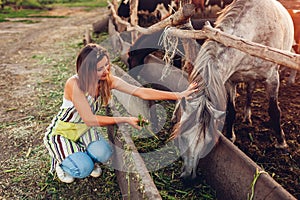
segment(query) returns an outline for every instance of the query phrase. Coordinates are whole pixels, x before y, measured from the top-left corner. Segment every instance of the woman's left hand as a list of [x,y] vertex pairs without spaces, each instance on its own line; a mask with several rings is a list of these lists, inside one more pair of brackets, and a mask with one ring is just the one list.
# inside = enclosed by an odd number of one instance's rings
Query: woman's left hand
[[199,85],[195,82],[192,82],[186,90],[182,92],[180,92],[180,99],[183,98],[190,99],[191,97],[190,95],[198,91],[199,91],[198,86]]

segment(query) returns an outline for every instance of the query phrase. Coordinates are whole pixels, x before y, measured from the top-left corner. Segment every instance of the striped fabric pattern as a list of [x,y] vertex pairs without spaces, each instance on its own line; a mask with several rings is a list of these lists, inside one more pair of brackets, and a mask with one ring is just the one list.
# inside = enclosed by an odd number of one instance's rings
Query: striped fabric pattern
[[[78,123],[84,123],[82,119],[73,104],[65,98],[59,112],[53,119],[51,123],[48,127],[45,134],[44,139],[44,143],[46,147],[49,152],[51,159],[51,167],[50,172],[53,173],[57,163],[61,163],[65,158],[72,154],[76,152],[84,152],[89,143],[93,141],[99,140],[101,136],[98,129],[92,127],[81,136],[79,140],[75,142],[68,139],[60,135],[53,135],[52,132],[53,128],[57,125],[58,119],[65,122]],[[100,96],[97,100],[87,94],[87,99],[92,111],[94,114],[99,111],[101,107],[100,104]],[[64,105],[68,105],[67,107]]]

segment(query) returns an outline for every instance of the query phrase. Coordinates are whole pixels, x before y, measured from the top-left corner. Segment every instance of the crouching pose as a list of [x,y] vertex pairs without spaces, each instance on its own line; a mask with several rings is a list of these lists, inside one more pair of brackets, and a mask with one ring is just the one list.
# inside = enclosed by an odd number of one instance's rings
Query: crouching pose
[[116,117],[102,116],[96,114],[100,107],[107,105],[111,97],[111,90],[114,89],[148,100],[177,100],[190,95],[196,91],[196,83],[191,84],[184,92],[169,92],[157,90],[149,88],[137,87],[126,82],[110,73],[110,61],[106,50],[96,44],[87,44],[80,52],[77,58],[76,66],[77,74],[69,78],[65,85],[63,98],[63,102],[57,115],[53,118],[52,122],[47,129],[44,139],[44,143],[52,159],[51,172],[56,171],[58,177],[62,182],[69,183],[73,182],[75,178],[84,178],[88,176],[97,177],[101,176],[101,169],[99,163],[106,163],[110,158],[113,152],[111,146],[95,127],[123,123],[127,123],[138,129],[138,117]]

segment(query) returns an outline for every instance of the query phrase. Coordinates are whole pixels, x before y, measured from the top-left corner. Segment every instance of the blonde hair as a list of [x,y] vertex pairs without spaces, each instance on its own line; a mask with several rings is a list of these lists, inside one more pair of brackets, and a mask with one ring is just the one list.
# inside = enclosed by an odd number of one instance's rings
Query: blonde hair
[[106,80],[98,80],[97,73],[97,63],[105,57],[109,60],[109,56],[107,50],[99,45],[91,43],[82,48],[77,58],[76,64],[76,68],[79,79],[79,86],[81,90],[85,93],[87,93],[96,98],[100,96],[102,105],[107,105],[111,97],[111,78],[110,70]]

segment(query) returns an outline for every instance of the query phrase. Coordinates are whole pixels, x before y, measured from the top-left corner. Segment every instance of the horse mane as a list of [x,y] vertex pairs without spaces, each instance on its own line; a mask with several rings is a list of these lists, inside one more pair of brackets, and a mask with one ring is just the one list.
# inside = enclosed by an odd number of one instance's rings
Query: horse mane
[[184,163],[185,174],[192,174],[192,178],[196,176],[196,167],[200,159],[206,156],[212,149],[215,145],[222,130],[225,115],[226,105],[226,92],[222,78],[219,69],[217,59],[215,56],[216,51],[219,44],[213,41],[206,41],[200,51],[195,62],[196,64],[190,77],[190,82],[198,82],[199,92],[195,93],[191,100],[181,100],[181,107],[186,114],[181,116],[180,122],[174,126],[172,137],[178,139],[179,148],[182,154],[183,160],[188,163]]
[[203,88],[204,93],[203,93],[208,101],[212,101],[213,104],[223,99],[226,102],[225,94],[224,97],[220,96],[216,96],[216,94],[222,94],[226,93],[224,87],[224,83],[219,71],[219,68],[216,55],[216,52],[220,50],[220,45],[216,42],[210,40],[205,42],[200,51],[195,61],[194,68],[190,76],[190,82],[197,82],[200,88]]
[[[211,88],[211,91],[206,91],[207,99],[214,102],[214,98],[218,98],[220,102],[220,97],[214,97],[214,94],[222,94],[226,91],[220,88],[224,88],[224,83],[219,73],[219,68],[217,60],[219,59],[218,56],[222,51],[223,54],[226,50],[225,46],[221,44],[211,40],[207,40],[202,46],[198,55],[195,61],[194,68],[190,76],[190,82],[196,81],[202,88],[204,85],[205,91],[207,88]],[[222,10],[215,23],[216,28],[223,29],[223,27],[229,27],[234,26],[234,24],[239,22],[239,17],[244,14],[243,10],[247,9],[247,2],[250,0],[240,0],[238,1],[234,0],[233,2]],[[225,101],[227,97],[223,97]]]
[[235,23],[240,19],[240,15],[245,12],[242,11],[246,9],[247,9],[247,2],[250,0],[240,0],[238,1],[234,0],[233,2],[220,11],[220,14],[217,19],[215,23],[216,27],[222,30],[223,28],[229,25],[233,25]]
[[[220,55],[229,50],[225,46],[212,40],[206,40],[202,46],[198,54],[194,64],[194,68],[190,75],[189,80],[191,82],[197,82],[200,89],[200,91],[194,95],[191,100],[184,100],[180,103],[185,105],[185,115],[182,115],[180,122],[175,127],[173,134],[178,137],[179,145],[179,149],[186,149],[186,146],[190,147],[187,152],[182,152],[182,156],[185,162],[185,174],[191,174],[195,178],[195,170],[199,160],[207,155],[215,145],[222,130],[224,124],[227,102],[227,95],[224,83],[226,81],[221,73],[220,68],[221,66]],[[242,12],[240,11],[245,9],[247,0],[240,0],[226,7],[216,21],[216,28],[230,27],[237,23]]]
[[[252,67],[257,67],[256,61],[249,59],[242,54],[237,54],[235,49],[233,49],[215,41],[207,39],[201,48],[194,63],[194,68],[189,77],[189,82],[197,82],[200,90],[193,95],[191,99],[182,99],[180,103],[182,108],[181,117],[179,124],[175,126],[174,133],[178,135],[178,141],[180,152],[184,162],[184,170],[181,177],[196,177],[196,171],[199,160],[207,155],[213,148],[217,142],[218,138],[222,131],[225,120],[226,109],[227,105],[227,92],[225,86],[226,82],[235,71],[233,70],[243,70],[243,62],[239,66],[240,61],[247,61],[246,64],[256,64]],[[264,2],[260,0],[234,0],[232,4],[228,5],[221,13],[215,22],[216,28],[230,34],[240,34],[245,37],[250,37],[251,32],[247,35],[247,25],[243,24],[248,22],[246,17],[257,14],[261,6],[268,6],[267,3],[273,1]],[[264,27],[263,31],[270,33],[269,28],[264,26],[264,23],[273,21],[268,18],[260,23],[254,21],[256,20],[249,20],[249,25],[253,25],[253,27]],[[275,23],[272,24],[278,31],[285,21],[283,20],[277,27]],[[282,39],[280,34],[273,34],[280,39]],[[272,38],[272,41],[276,41],[276,38]],[[251,30],[256,33],[256,29]]]

